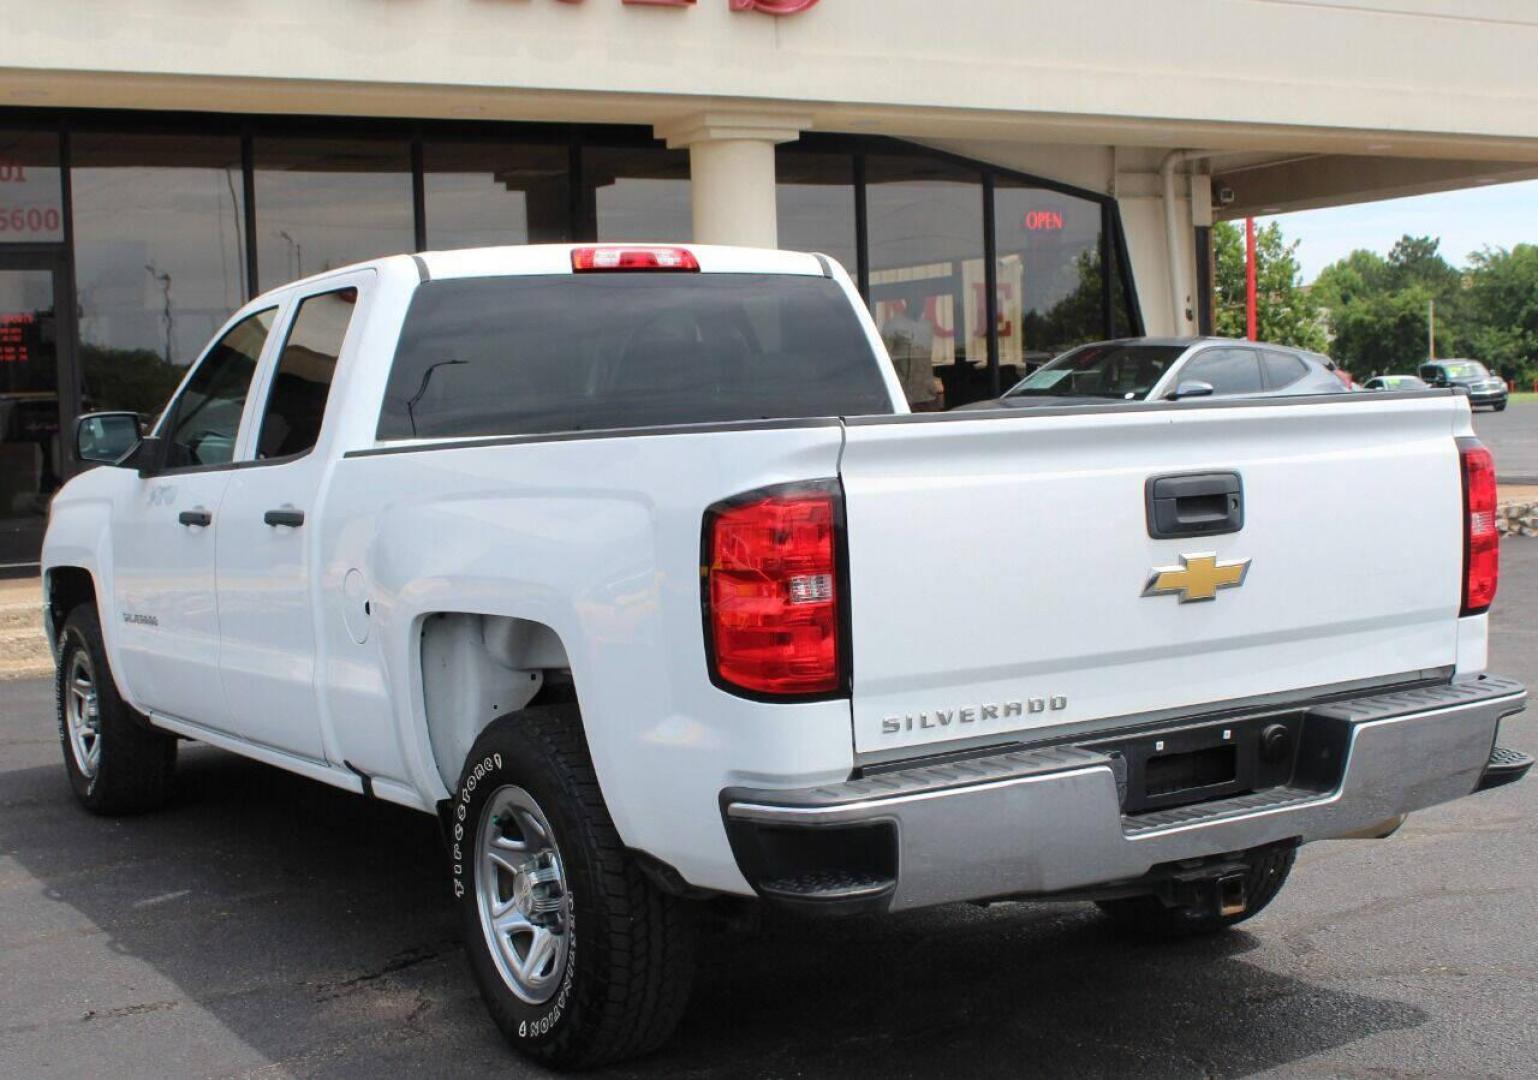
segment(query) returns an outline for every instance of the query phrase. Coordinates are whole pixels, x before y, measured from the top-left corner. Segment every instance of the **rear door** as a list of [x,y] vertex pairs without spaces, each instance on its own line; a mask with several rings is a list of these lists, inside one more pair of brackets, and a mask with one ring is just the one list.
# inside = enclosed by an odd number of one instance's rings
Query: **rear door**
[[315,683],[314,513],[328,462],[321,443],[332,381],[362,289],[371,272],[331,279],[291,298],[276,361],[272,366],[243,467],[233,474],[222,508],[218,555],[218,585],[223,683],[230,706],[232,731],[245,739],[317,761],[325,761]]
[[[1455,401],[1441,397],[1420,401],[1330,399],[1074,410],[1006,416],[850,420],[842,463],[850,560],[855,745],[863,753],[977,740],[1421,671],[1454,663],[1461,566],[1459,467],[1451,430]],[[1151,479],[1194,474],[1235,476],[1242,487],[1243,528],[1219,535],[1158,539],[1150,535],[1147,487]]]

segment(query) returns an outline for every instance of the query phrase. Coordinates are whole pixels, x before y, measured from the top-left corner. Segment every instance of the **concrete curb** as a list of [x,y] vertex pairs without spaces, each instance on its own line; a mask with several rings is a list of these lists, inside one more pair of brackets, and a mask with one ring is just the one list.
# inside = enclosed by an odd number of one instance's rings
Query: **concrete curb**
[[36,577],[0,581],[0,681],[50,675],[53,669],[51,654],[43,631],[40,582]]

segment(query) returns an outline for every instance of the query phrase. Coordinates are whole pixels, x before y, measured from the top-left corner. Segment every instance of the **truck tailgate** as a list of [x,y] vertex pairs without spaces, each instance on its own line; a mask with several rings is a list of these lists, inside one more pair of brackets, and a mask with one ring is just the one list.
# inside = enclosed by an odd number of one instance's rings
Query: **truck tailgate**
[[[864,754],[972,740],[1415,672],[1454,664],[1461,583],[1461,479],[1453,426],[1462,402],[1444,396],[1391,400],[1363,397],[1271,403],[1097,409],[850,421],[840,469],[845,491],[850,570],[854,744]],[[1242,482],[1243,528],[1224,536],[1152,539],[1144,485],[1154,476],[1237,473]],[[1214,566],[1241,580],[1205,599]],[[1168,568],[1164,592],[1145,594],[1158,571]]]

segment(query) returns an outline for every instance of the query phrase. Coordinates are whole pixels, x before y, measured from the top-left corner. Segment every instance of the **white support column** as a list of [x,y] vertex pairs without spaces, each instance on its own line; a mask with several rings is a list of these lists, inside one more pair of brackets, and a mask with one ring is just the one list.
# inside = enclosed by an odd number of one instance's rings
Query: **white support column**
[[709,112],[689,115],[655,126],[656,135],[674,149],[686,147],[690,150],[693,221],[693,239],[699,243],[765,247],[778,247],[776,200],[775,145],[796,140],[811,123],[810,117],[743,113]]
[[[1146,333],[1156,336],[1183,336],[1195,333],[1196,322],[1183,318],[1186,310],[1196,311],[1195,278],[1186,276],[1186,268],[1194,268],[1190,201],[1177,187],[1175,236],[1180,274],[1172,280],[1170,252],[1161,177],[1156,170],[1159,158],[1144,154],[1142,160],[1123,162],[1116,175],[1115,190],[1127,245],[1130,267],[1135,282]],[[1174,302],[1177,296],[1180,301],[1180,318],[1176,317]]]

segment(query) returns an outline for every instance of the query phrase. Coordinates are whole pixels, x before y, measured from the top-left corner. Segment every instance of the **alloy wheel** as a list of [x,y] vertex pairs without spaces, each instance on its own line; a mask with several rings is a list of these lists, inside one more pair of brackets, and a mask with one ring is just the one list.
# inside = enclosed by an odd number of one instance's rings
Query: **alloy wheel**
[[522,1000],[536,1006],[548,1001],[559,987],[571,946],[571,910],[563,862],[549,822],[536,800],[524,789],[510,784],[495,791],[485,805],[478,834],[477,901],[482,928],[497,967],[508,987]]
[[66,674],[64,707],[67,733],[77,769],[87,778],[94,778],[100,765],[101,744],[99,696],[94,668],[89,655],[84,649],[77,649],[72,653]]

